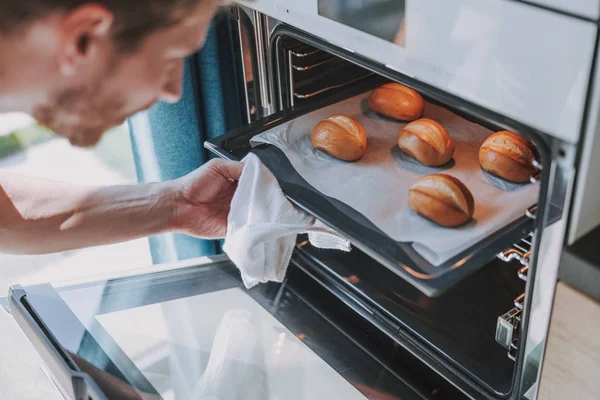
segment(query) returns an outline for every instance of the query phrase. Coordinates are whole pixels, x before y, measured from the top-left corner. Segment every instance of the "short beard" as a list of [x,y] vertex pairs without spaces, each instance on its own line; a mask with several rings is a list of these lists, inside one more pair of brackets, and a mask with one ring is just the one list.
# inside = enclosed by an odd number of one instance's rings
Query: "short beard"
[[37,106],[33,111],[33,116],[38,122],[60,135],[68,138],[73,145],[81,147],[91,146],[98,142],[105,131],[121,123],[125,117],[123,113],[125,102],[121,96],[103,92],[103,82],[107,81],[114,72],[117,64],[116,57],[110,63],[102,77],[89,84],[60,90],[51,95],[48,103]]

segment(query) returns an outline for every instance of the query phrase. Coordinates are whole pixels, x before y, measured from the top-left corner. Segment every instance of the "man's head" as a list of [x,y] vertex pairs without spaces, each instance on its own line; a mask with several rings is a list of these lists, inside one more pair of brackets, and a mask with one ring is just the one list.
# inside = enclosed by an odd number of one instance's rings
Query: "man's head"
[[180,98],[184,58],[202,46],[211,19],[216,10],[217,0],[0,0],[0,111],[23,111],[31,113],[40,122],[77,145],[90,145],[96,143],[104,131],[123,122],[127,116],[147,108],[157,100],[176,101]]

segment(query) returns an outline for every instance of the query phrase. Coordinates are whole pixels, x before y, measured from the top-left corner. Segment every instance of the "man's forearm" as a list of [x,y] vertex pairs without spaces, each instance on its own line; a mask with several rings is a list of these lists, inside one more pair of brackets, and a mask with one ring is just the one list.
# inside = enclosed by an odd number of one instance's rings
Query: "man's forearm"
[[4,172],[0,172],[0,252],[27,254],[36,254],[56,252],[91,246],[114,243],[157,234],[171,230],[175,214],[176,192],[170,183],[124,186],[99,187],[74,185]]

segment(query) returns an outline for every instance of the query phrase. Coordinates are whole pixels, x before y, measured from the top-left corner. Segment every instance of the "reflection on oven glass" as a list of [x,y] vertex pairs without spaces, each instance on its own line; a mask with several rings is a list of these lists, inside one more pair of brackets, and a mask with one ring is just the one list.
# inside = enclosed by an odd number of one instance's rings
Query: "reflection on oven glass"
[[236,288],[96,316],[102,326],[161,396],[165,400],[195,399],[242,400],[308,400],[325,398],[341,398],[349,400],[365,400],[363,395],[324,361],[306,347],[304,343],[250,297],[240,289]]
[[318,0],[319,15],[375,36],[397,44],[404,47],[406,43],[405,30],[405,14],[406,0]]

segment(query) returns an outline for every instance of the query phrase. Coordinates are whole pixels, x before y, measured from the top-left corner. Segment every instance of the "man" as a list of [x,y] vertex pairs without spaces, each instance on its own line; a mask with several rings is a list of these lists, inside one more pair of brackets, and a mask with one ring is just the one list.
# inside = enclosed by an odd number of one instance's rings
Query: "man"
[[[202,47],[210,21],[218,8],[216,0],[0,0],[0,112],[17,111],[30,113],[40,122],[78,146],[94,145],[108,128],[120,124],[130,115],[147,108],[158,100],[176,102],[180,98],[184,58]],[[238,163],[214,160],[183,178],[165,183],[111,187],[80,186],[22,176],[0,171],[0,252],[38,254],[112,243],[168,232],[181,232],[203,238],[224,237],[230,202],[243,166]]]

